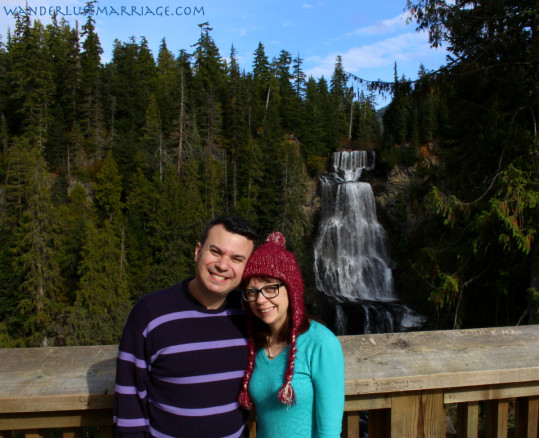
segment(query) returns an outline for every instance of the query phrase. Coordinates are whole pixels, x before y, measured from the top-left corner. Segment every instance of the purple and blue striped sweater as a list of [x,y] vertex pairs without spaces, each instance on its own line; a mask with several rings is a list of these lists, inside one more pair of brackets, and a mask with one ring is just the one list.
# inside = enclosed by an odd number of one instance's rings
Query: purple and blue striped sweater
[[117,436],[166,438],[171,437],[229,438],[249,436],[245,424],[247,413],[239,407],[237,400],[247,360],[247,342],[244,327],[244,315],[240,306],[239,295],[235,291],[229,295],[226,305],[216,310],[207,310],[193,299],[187,289],[188,279],[176,285],[141,298],[133,308],[125,325],[118,353],[114,407],[114,418]]

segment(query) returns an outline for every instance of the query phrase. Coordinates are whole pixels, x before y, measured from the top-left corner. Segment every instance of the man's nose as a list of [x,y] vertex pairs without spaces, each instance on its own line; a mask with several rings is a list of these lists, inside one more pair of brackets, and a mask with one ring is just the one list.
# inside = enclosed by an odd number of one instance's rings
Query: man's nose
[[216,262],[215,264],[216,268],[222,271],[224,271],[228,269],[229,265],[229,261],[227,257],[225,256],[221,256]]

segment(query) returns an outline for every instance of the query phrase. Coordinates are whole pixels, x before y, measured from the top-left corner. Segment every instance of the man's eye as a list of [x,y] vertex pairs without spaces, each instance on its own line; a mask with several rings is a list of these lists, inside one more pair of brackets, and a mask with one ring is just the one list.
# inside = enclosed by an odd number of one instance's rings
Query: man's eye
[[219,251],[215,249],[211,248],[213,249],[210,249],[210,253],[213,255],[217,255],[215,256],[219,255]]

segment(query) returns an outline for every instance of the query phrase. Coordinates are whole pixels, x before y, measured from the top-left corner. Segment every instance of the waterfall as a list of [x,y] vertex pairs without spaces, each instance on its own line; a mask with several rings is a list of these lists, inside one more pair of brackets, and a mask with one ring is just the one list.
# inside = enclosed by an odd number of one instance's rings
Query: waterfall
[[315,282],[317,289],[323,292],[334,305],[335,330],[340,334],[346,334],[348,326],[355,326],[357,331],[367,333],[396,331],[402,326],[403,318],[407,320],[406,324],[410,326],[409,309],[398,303],[398,298],[394,289],[392,271],[394,263],[388,254],[385,231],[377,219],[374,195],[369,183],[359,181],[364,170],[372,170],[374,166],[374,152],[359,151],[333,153],[331,172],[320,177],[321,195],[321,215],[317,238],[314,247],[314,266]]

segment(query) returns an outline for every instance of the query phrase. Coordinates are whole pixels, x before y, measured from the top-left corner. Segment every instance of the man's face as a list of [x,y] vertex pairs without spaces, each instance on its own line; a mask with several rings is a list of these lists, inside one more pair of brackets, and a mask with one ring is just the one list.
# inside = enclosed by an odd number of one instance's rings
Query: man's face
[[203,295],[197,299],[206,298],[212,300],[226,297],[230,292],[238,287],[247,261],[253,250],[254,245],[252,241],[241,235],[229,232],[219,223],[211,228],[203,245],[198,243],[195,249],[196,279],[199,288],[198,292]]

